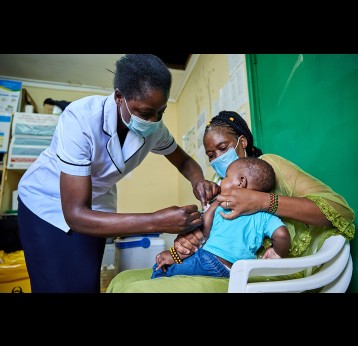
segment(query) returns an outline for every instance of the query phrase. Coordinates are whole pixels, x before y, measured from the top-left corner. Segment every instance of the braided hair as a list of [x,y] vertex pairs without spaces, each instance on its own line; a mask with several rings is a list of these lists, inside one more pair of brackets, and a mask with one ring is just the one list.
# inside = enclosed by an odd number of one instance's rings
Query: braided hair
[[242,135],[246,137],[247,141],[247,146],[246,148],[247,156],[252,157],[258,157],[262,155],[262,150],[254,146],[253,141],[253,136],[246,122],[238,113],[231,111],[221,111],[218,115],[214,116],[206,127],[204,133],[204,138],[207,133],[213,129],[219,129],[234,136],[238,138]]

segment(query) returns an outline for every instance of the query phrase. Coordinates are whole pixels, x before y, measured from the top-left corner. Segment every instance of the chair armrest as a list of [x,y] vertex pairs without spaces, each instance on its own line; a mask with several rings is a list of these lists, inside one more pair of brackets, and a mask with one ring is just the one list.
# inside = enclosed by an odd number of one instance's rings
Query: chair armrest
[[295,273],[311,267],[320,265],[325,263],[336,256],[348,241],[341,235],[333,236],[326,239],[319,251],[314,254],[307,256],[294,258],[276,259],[266,259],[244,260],[236,261],[231,268],[229,284],[229,292],[244,292],[245,288],[248,283],[248,278],[254,276],[267,276],[286,275]]

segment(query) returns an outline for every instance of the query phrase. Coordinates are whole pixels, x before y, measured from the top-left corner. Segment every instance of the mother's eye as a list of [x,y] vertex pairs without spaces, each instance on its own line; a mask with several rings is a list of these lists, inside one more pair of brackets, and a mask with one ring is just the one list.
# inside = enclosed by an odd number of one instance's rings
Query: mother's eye
[[222,152],[226,152],[228,150],[228,146],[223,146],[225,147],[217,148]]

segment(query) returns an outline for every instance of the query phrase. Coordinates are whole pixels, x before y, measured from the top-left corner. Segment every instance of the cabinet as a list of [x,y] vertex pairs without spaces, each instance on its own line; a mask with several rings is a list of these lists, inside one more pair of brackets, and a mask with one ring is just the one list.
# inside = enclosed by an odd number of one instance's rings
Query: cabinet
[[[0,173],[1,175],[0,206],[0,212],[2,216],[7,212],[12,210],[12,197],[13,191],[17,190],[18,184],[21,178],[31,163],[35,161],[39,154],[49,146],[59,118],[58,115],[50,114],[15,112],[11,124],[11,133],[15,133],[10,140],[9,151],[4,155]],[[17,131],[12,131],[14,127]]]

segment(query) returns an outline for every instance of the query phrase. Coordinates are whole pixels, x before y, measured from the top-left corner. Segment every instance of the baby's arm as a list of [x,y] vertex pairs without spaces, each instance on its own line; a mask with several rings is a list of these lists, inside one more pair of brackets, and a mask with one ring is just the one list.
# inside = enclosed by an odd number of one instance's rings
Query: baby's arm
[[[209,237],[215,210],[219,204],[216,200],[212,202],[202,215],[202,219],[203,223],[202,230],[204,237],[204,241]],[[164,272],[167,265],[168,266],[174,264],[175,262],[169,250],[164,250],[156,256],[156,262],[157,266],[156,270],[157,270],[163,267]],[[186,254],[188,255],[177,253],[181,260],[182,260],[191,256],[193,254]]]
[[204,240],[208,239],[209,237],[212,226],[214,215],[214,213],[219,204],[220,203],[216,200],[214,200],[210,205],[204,212],[201,217],[203,222],[202,229],[203,234],[204,236]]
[[287,228],[284,226],[279,226],[274,232],[271,239],[272,243],[272,247],[266,250],[261,259],[276,258],[283,258],[287,256],[289,251],[290,241],[290,235]]

